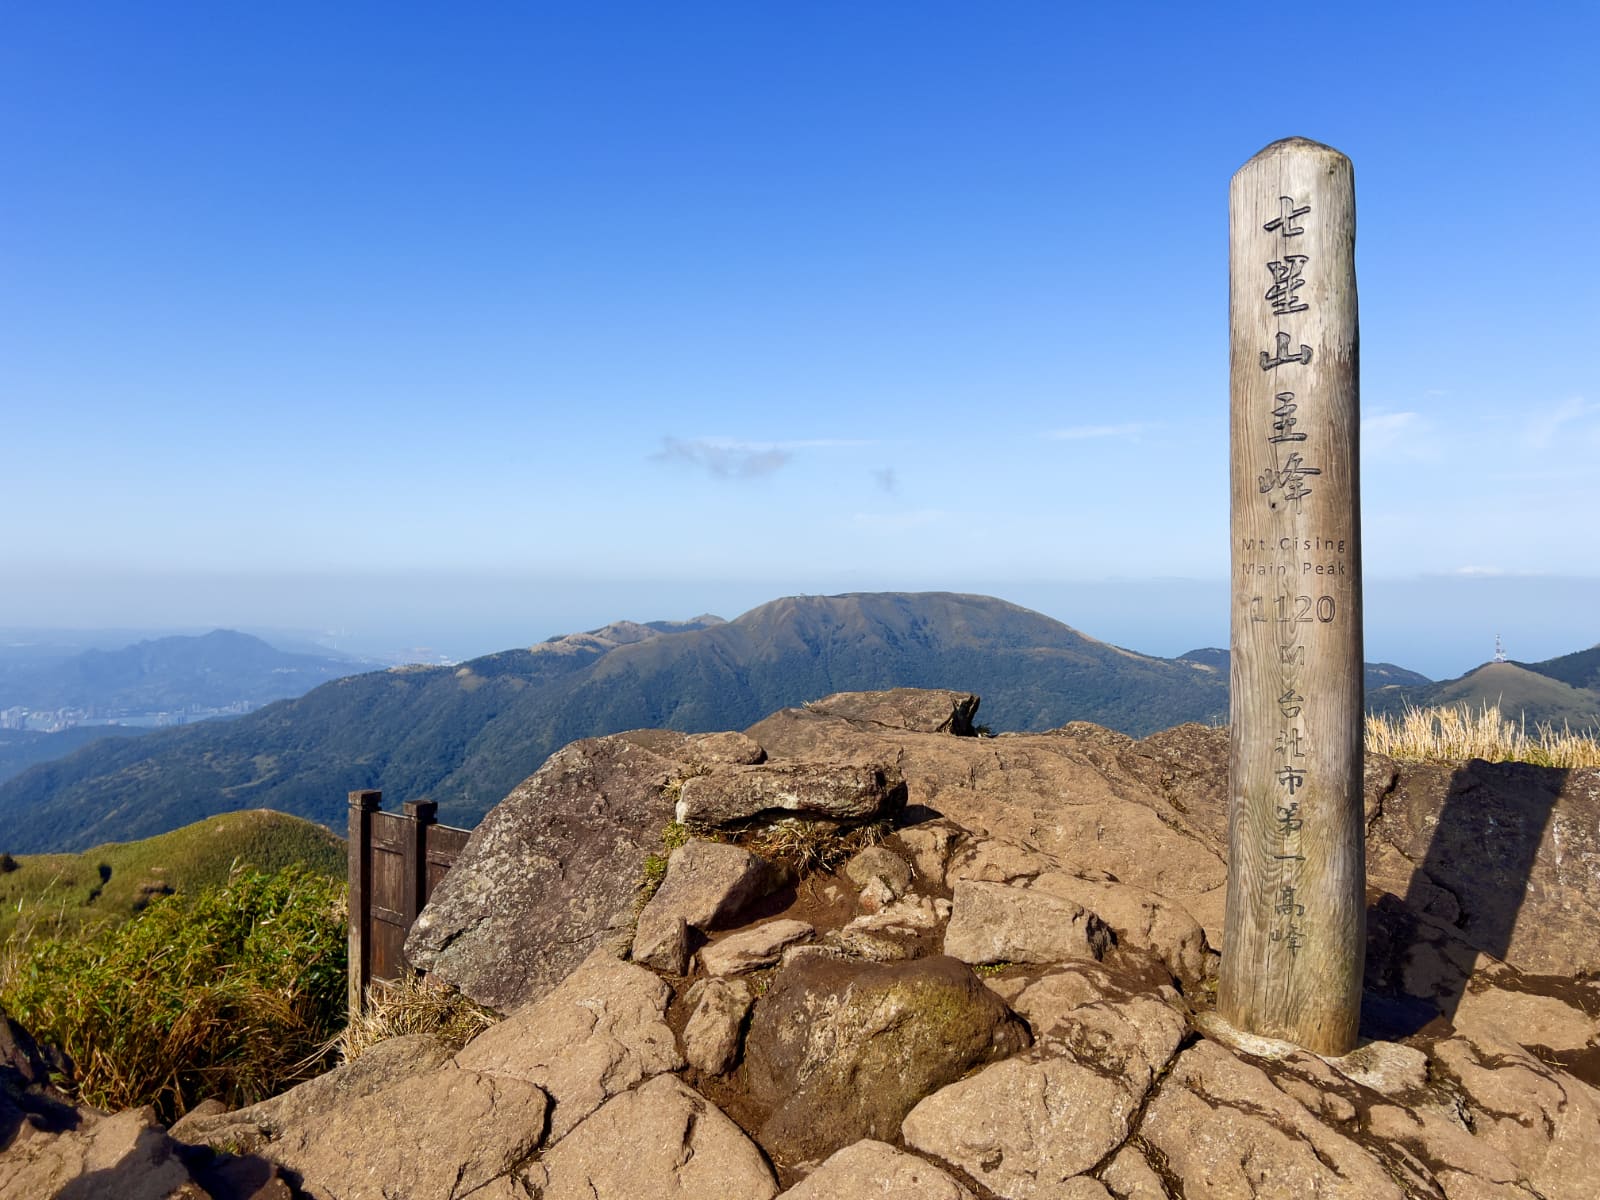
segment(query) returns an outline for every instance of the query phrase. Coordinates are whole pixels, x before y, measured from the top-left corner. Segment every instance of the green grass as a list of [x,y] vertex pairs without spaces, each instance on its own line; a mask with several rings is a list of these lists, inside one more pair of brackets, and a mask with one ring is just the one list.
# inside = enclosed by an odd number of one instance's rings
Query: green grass
[[259,809],[219,815],[161,835],[134,842],[109,843],[78,854],[15,855],[15,870],[0,870],[0,945],[8,945],[15,937],[40,932],[59,934],[75,929],[89,930],[127,920],[158,896],[224,884],[237,864],[271,872],[297,863],[318,874],[343,880],[347,856],[344,841],[319,825],[285,814]]
[[346,1011],[345,889],[343,882],[296,865],[273,873],[239,872],[226,882],[156,899],[126,922],[14,944],[4,958],[0,1003],[40,1040],[62,1047],[73,1060],[78,1099],[109,1110],[150,1103],[167,1122],[205,1098],[217,1097],[231,1108],[265,1098],[325,1067]]

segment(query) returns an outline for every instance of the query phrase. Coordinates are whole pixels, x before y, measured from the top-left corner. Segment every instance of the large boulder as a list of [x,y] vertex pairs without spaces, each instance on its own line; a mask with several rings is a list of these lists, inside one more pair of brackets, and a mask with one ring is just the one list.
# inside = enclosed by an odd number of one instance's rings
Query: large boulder
[[573,743],[555,754],[486,816],[410,931],[405,950],[408,960],[482,1005],[506,1012],[552,989],[597,947],[628,945],[644,858],[660,849],[662,829],[673,820],[673,802],[666,789],[688,765],[695,749],[683,734],[621,734]]
[[902,1118],[922,1097],[979,1064],[1006,1057],[1028,1044],[1028,1030],[964,964],[944,956],[887,964],[861,962],[815,951],[797,953],[786,962],[757,1006],[745,1044],[746,1073],[753,1099],[770,1112],[758,1135],[763,1146],[782,1164],[817,1159],[862,1138],[893,1138]]

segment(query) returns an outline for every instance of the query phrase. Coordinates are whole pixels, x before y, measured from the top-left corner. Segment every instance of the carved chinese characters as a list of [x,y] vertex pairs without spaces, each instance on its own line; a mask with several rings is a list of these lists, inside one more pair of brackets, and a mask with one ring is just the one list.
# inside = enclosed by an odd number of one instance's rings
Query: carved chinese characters
[[1229,893],[1218,1007],[1227,1019],[1253,1032],[1290,1039],[1322,1053],[1342,1053],[1353,1045],[1359,1004],[1364,911],[1360,792],[1361,624],[1357,455],[1358,383],[1353,177],[1347,158],[1304,138],[1272,144],[1239,170],[1230,189],[1232,576],[1232,753],[1230,763]]

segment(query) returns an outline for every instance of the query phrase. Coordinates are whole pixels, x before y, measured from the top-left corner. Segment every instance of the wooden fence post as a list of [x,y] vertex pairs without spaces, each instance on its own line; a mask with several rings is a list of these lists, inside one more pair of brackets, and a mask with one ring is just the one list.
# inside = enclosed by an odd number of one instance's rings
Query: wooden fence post
[[428,865],[427,860],[430,829],[436,821],[437,803],[431,800],[405,801],[402,807],[404,818],[411,822],[404,849],[403,866],[403,907],[404,930],[408,931],[419,915],[426,902]]
[[347,922],[348,950],[348,1012],[351,1019],[359,1015],[363,1008],[366,988],[371,978],[370,926],[372,874],[372,816],[381,806],[381,790],[353,790],[348,793],[349,804],[347,854],[348,908]]
[[1353,169],[1345,155],[1311,140],[1292,138],[1270,144],[1235,173],[1230,188],[1231,471],[1231,720],[1228,893],[1218,1006],[1223,1018],[1242,1029],[1336,1056],[1353,1049],[1358,1028],[1365,940],[1365,878],[1362,794],[1363,674],[1359,483],[1359,380]]

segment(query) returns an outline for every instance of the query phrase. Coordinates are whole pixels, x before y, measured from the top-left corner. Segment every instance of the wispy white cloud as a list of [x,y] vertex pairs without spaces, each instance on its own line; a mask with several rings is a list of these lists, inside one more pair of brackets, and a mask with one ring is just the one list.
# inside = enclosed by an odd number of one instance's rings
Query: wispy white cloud
[[1563,431],[1568,427],[1600,412],[1600,403],[1589,402],[1580,397],[1571,397],[1542,412],[1532,415],[1525,424],[1524,441],[1530,449],[1541,450],[1550,448],[1559,436],[1566,436]]
[[1467,565],[1456,568],[1448,573],[1460,576],[1475,577],[1494,577],[1509,574],[1505,569],[1496,566],[1474,565]]
[[1135,423],[1088,425],[1073,426],[1044,432],[1042,436],[1052,440],[1085,440],[1089,439],[1135,437],[1157,427],[1152,423],[1137,422]]
[[1432,428],[1427,419],[1417,412],[1403,411],[1365,415],[1360,422],[1363,453],[1396,454],[1407,457],[1426,457],[1430,449]]
[[681,464],[699,468],[718,479],[754,479],[771,475],[789,463],[797,451],[819,448],[855,447],[872,444],[866,441],[847,439],[807,439],[780,441],[749,441],[719,437],[687,439],[665,436],[659,450],[650,456],[654,461]]

